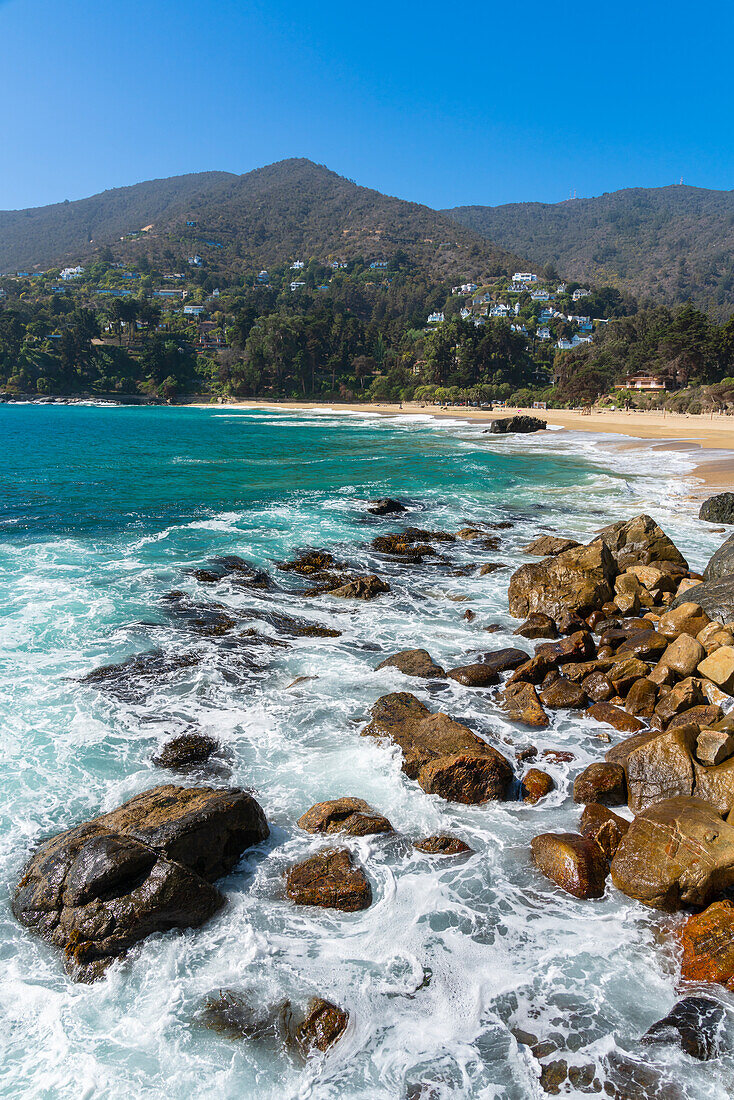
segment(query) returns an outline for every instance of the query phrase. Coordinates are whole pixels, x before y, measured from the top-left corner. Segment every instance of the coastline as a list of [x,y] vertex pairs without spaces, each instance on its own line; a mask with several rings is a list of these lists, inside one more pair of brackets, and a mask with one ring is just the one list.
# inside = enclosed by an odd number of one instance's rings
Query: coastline
[[439,419],[450,419],[476,423],[519,414],[539,416],[566,431],[627,436],[627,440],[618,444],[619,448],[689,451],[694,465],[688,476],[701,484],[691,486],[693,499],[734,488],[734,417],[722,415],[691,415],[672,413],[605,411],[598,410],[588,414],[573,410],[538,410],[518,408],[507,408],[491,411],[463,407],[447,408],[417,403],[333,404],[304,401],[249,399],[216,406],[196,403],[193,407],[208,408],[262,408],[329,412],[366,413],[388,417],[421,415]]

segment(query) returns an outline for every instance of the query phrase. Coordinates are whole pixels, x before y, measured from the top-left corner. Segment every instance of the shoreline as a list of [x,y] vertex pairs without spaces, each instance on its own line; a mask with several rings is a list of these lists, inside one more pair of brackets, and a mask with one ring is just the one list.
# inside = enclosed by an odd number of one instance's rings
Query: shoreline
[[286,411],[307,411],[365,413],[387,417],[421,415],[437,419],[463,420],[469,423],[480,423],[515,415],[537,416],[566,431],[627,436],[628,440],[619,442],[620,449],[635,449],[688,451],[696,464],[687,476],[701,482],[699,487],[691,486],[694,499],[734,488],[734,417],[669,413],[596,411],[589,414],[572,410],[539,410],[519,408],[508,408],[491,411],[464,407],[450,408],[415,403],[335,404],[304,401],[250,399],[218,405],[194,403],[189,407],[228,409],[261,408]]

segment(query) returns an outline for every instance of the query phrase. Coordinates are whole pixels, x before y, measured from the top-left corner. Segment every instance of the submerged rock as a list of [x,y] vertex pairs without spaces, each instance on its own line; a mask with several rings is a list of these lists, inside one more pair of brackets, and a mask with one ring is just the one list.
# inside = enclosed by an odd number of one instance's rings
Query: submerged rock
[[325,850],[291,867],[286,873],[286,892],[288,897],[297,904],[333,908],[344,911],[353,912],[368,908],[372,901],[372,892],[369,882],[361,868],[355,863],[351,854],[346,848]]
[[165,743],[160,750],[153,758],[153,764],[172,770],[185,771],[202,764],[206,763],[219,747],[218,740],[203,734],[190,733],[177,736]]
[[305,1018],[297,1025],[294,1035],[296,1045],[306,1058],[314,1051],[325,1052],[339,1040],[346,1029],[349,1019],[349,1013],[330,1002],[320,998],[311,999]]
[[263,812],[255,800],[243,791],[163,786],[142,793],[118,808],[43,843],[28,863],[14,897],[13,912],[19,921],[65,952],[67,968],[74,978],[90,981],[100,976],[111,962],[135,943],[154,932],[200,925],[222,906],[224,898],[211,882],[232,870],[245,850],[266,838],[269,832]]
[[310,833],[331,834],[341,832],[354,836],[362,836],[394,832],[388,819],[374,811],[365,800],[349,797],[343,797],[315,804],[298,821],[299,827]]
[[418,850],[427,854],[444,855],[470,854],[474,850],[463,841],[456,837],[442,834],[428,837],[414,841],[413,846]]
[[402,770],[412,779],[416,779],[427,792],[441,795],[449,800],[472,803],[504,798],[514,775],[510,764],[502,755],[466,727],[443,713],[433,713],[411,694],[402,692],[381,697],[371,710],[372,720],[362,732],[362,736],[386,737],[401,748],[403,756]]
[[119,663],[102,666],[85,675],[79,681],[82,685],[95,687],[109,692],[124,701],[135,702],[147,697],[151,689],[174,677],[176,673],[195,667],[202,662],[203,657],[201,653],[188,653],[168,655],[159,650],[154,650],[146,653],[134,655]]
[[259,1042],[273,1042],[280,1048],[289,1042],[291,1010],[288,1002],[284,1001],[272,1007],[252,1003],[246,994],[230,989],[221,989],[208,995],[202,1008],[194,1017],[197,1023],[232,1040],[244,1039]]
[[383,516],[389,514],[395,514],[407,511],[407,506],[397,499],[391,498],[380,498],[369,502],[366,510],[370,514],[377,516]]
[[710,997],[687,997],[677,1003],[668,1015],[651,1026],[642,1038],[642,1042],[648,1045],[670,1043],[680,1047],[688,1055],[698,1060],[707,1060],[717,1055],[720,1049],[725,1013],[722,1005]]
[[537,768],[530,768],[523,777],[521,787],[522,800],[531,804],[535,804],[555,789],[555,782],[549,774]]

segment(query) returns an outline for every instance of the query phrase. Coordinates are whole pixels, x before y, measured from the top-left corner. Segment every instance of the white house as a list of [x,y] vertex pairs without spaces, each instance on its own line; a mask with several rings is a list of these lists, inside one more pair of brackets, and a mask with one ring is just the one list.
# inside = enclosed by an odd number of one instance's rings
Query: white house
[[434,312],[428,316],[427,323],[430,324],[436,324],[444,322],[445,318],[443,312]]
[[291,270],[302,270],[306,264],[301,260],[295,260],[291,265]]
[[531,300],[534,301],[546,302],[550,300],[550,293],[546,290],[539,289],[531,292]]
[[556,294],[564,294],[567,288],[567,284],[564,282],[558,284],[556,288]]
[[512,279],[513,283],[517,283],[530,284],[538,282],[538,276],[532,273],[526,272],[517,272],[513,274]]
[[551,335],[549,328],[546,326],[542,326],[538,328],[537,333],[538,338],[543,340],[550,339]]
[[190,266],[202,266],[203,262],[202,258],[198,255],[195,255],[187,257],[187,261]]
[[578,301],[583,298],[589,295],[590,292],[588,288],[579,288],[573,292],[572,297],[572,301]]
[[290,284],[290,289],[292,292],[297,290],[305,286],[305,282],[301,281],[292,281]]
[[189,304],[184,306],[183,311],[184,314],[199,317],[204,311],[204,305]]
[[471,311],[465,307],[461,309],[460,314],[461,318],[465,320],[471,316]]
[[80,266],[75,267],[67,267],[60,272],[60,278],[67,280],[81,276],[84,272],[84,267]]

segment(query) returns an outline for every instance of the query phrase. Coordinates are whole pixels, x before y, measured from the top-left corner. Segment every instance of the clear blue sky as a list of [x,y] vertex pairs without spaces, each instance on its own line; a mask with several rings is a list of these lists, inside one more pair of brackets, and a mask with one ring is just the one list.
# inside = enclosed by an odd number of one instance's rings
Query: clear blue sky
[[734,143],[731,79],[732,3],[719,0],[693,7],[678,0],[618,0],[610,4],[507,2],[452,3],[370,0],[362,4],[257,0],[0,0],[0,209],[40,205],[146,179],[208,169],[243,172],[288,156],[307,156],[364,185],[435,206],[565,199],[574,188],[580,197],[628,186],[659,186],[679,181],[711,188],[734,189]]

